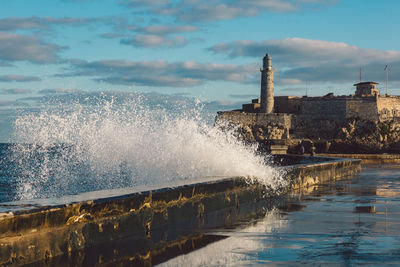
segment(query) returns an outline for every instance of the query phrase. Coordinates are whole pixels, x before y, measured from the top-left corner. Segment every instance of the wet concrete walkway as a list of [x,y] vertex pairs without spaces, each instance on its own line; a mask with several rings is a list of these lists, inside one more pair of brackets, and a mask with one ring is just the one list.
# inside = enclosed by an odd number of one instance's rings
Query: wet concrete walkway
[[226,265],[236,266],[265,264],[292,266],[297,265],[312,266],[343,266],[364,265],[371,266],[400,265],[400,165],[390,165],[374,166],[363,167],[361,174],[355,178],[321,186],[308,194],[298,195],[284,205],[267,211],[264,218],[256,220],[233,229],[217,229],[208,233],[215,241],[201,248],[186,254],[174,258],[161,264],[167,266],[187,265],[196,266],[215,266]]

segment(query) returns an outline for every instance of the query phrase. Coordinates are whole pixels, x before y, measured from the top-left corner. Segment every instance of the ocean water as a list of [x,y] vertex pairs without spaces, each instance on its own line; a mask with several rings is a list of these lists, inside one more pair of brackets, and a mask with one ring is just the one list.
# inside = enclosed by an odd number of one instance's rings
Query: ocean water
[[268,165],[268,158],[258,153],[256,146],[250,146],[238,141],[235,127],[223,132],[213,125],[215,114],[208,109],[198,100],[187,98],[173,98],[166,96],[157,97],[137,93],[128,95],[103,94],[95,97],[89,95],[75,99],[50,99],[37,109],[20,112],[14,122],[12,144],[1,144],[0,149],[0,202],[16,200],[25,200],[57,197],[91,191],[140,186],[153,186],[181,181],[189,183],[202,177],[237,176],[247,176],[250,182],[255,179],[272,188],[278,188],[286,183],[278,170]]
[[4,144],[0,143],[0,203],[3,202],[10,201],[14,200],[16,195],[17,189],[17,180],[18,174],[12,166],[12,164],[9,159],[11,155],[10,144]]

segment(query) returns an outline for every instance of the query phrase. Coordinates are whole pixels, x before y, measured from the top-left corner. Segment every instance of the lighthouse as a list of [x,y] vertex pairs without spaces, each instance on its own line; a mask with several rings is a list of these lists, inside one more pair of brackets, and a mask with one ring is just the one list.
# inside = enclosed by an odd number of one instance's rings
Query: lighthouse
[[274,94],[273,79],[273,75],[274,71],[272,67],[272,62],[271,58],[267,53],[263,59],[263,68],[259,71],[261,71],[261,101],[260,112],[263,113],[271,113],[273,112],[274,104]]

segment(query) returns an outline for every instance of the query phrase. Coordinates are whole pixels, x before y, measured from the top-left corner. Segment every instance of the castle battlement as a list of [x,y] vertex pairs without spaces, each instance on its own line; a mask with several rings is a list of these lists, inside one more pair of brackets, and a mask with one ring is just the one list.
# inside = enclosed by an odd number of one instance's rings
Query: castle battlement
[[356,83],[355,94],[336,96],[332,93],[321,96],[274,96],[272,58],[267,54],[263,59],[263,68],[261,72],[261,89],[260,98],[254,99],[249,103],[243,105],[241,110],[225,112],[219,112],[216,119],[217,123],[222,120],[235,124],[241,125],[247,133],[248,139],[258,141],[286,139],[339,140],[345,142],[374,143],[374,147],[382,148],[389,143],[398,142],[400,148],[400,96],[382,95],[377,87],[378,83],[372,81]]
[[282,113],[298,115],[309,116],[313,119],[320,117],[324,119],[340,119],[345,120],[351,118],[360,118],[366,120],[374,121],[385,120],[400,117],[400,96],[380,95],[380,91],[377,87],[378,83],[370,81],[366,82],[360,82],[353,85],[356,86],[355,94],[336,96],[332,93],[322,96],[316,96],[312,97],[304,96],[274,96],[273,74],[272,61],[271,57],[267,54],[263,59],[263,65],[261,81],[261,91],[260,98],[254,99],[248,104],[243,104],[242,111],[246,113]]

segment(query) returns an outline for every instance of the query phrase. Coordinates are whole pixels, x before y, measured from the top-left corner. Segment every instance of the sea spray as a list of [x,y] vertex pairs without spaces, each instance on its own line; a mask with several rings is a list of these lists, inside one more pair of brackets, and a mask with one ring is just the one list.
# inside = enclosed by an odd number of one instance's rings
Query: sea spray
[[38,112],[31,112],[20,116],[15,123],[15,138],[19,143],[13,147],[13,155],[19,166],[18,199],[52,197],[96,190],[149,185],[163,185],[179,181],[189,181],[203,177],[234,176],[247,176],[249,180],[256,179],[269,187],[276,189],[283,185],[284,181],[277,170],[265,164],[265,157],[257,154],[255,146],[246,145],[238,140],[234,129],[223,131],[207,122],[204,117],[205,111],[198,101],[187,100],[171,101],[167,98],[155,103],[145,95],[133,94],[123,98],[105,94],[96,99],[86,98],[84,103],[80,101],[57,105],[53,104],[42,109]]

